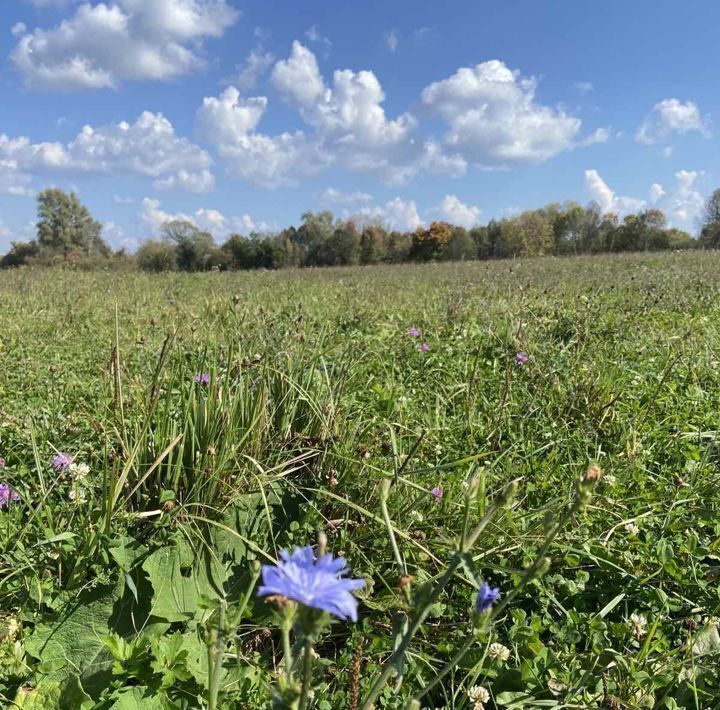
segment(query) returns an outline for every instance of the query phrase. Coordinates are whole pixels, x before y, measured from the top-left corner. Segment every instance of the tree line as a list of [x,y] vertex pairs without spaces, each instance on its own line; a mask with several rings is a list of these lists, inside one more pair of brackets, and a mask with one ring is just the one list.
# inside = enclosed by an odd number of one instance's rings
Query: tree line
[[186,220],[170,220],[161,226],[159,235],[142,243],[135,256],[113,251],[102,237],[102,227],[74,194],[53,188],[38,194],[37,237],[29,242],[14,242],[9,252],[0,259],[0,268],[34,264],[48,264],[72,262],[109,265],[120,262],[149,272],[266,269],[299,267],[487,259],[529,256],[720,248],[720,188],[707,201],[697,240],[685,231],[670,227],[662,210],[652,208],[620,218],[614,213],[605,213],[593,202],[584,207],[575,202],[556,203],[467,229],[441,220],[408,232],[387,229],[381,221],[362,218],[336,219],[330,211],[304,213],[299,227],[292,226],[275,233],[232,234],[219,246],[212,235]]

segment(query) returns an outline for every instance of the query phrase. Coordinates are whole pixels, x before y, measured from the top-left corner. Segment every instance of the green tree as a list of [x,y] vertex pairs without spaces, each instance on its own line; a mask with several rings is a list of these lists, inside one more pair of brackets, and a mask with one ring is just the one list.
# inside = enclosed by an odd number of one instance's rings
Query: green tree
[[208,232],[199,230],[196,225],[186,220],[171,220],[164,223],[161,227],[161,231],[164,241],[175,246],[176,261],[178,269],[191,272],[208,270],[218,262],[217,248],[212,235]]
[[315,213],[308,211],[302,215],[303,223],[295,234],[295,242],[301,255],[301,264],[310,266],[326,264],[325,255],[325,248],[328,242],[332,237],[335,228],[333,214],[329,211]]
[[708,199],[706,203],[704,213],[701,222],[700,245],[704,247],[713,249],[720,248],[720,189],[716,189]]
[[543,210],[525,211],[512,219],[502,221],[501,236],[499,250],[499,256],[539,256],[552,253],[555,240],[555,235],[552,222]]
[[334,231],[332,236],[328,241],[326,245],[326,254],[325,263],[329,265],[354,265],[360,263],[360,250],[361,238],[355,225],[351,220],[343,222],[339,222]]
[[392,231],[386,235],[386,242],[385,257],[388,262],[393,263],[402,263],[408,261],[412,243],[413,237],[411,233],[407,232]]
[[370,224],[362,232],[360,239],[360,263],[365,264],[375,264],[384,261],[386,254],[386,231],[378,224]]
[[10,251],[0,259],[0,269],[16,267],[22,266],[28,264],[31,260],[39,254],[39,248],[37,242],[33,240],[29,242],[12,242]]
[[102,225],[92,218],[87,208],[82,204],[74,193],[68,193],[56,188],[48,188],[37,195],[37,241],[41,250],[52,255],[62,255],[65,260],[73,251],[85,256],[110,256],[111,250],[102,237]]
[[440,221],[433,221],[429,228],[418,227],[413,235],[413,241],[410,256],[411,259],[419,261],[430,261],[440,258],[451,238],[453,231],[453,227],[446,222]]
[[147,240],[139,246],[136,255],[137,265],[141,270],[154,273],[173,271],[176,269],[176,251],[174,246],[167,241]]
[[451,235],[442,255],[442,259],[453,261],[459,261],[476,259],[478,251],[475,241],[467,229],[457,226],[453,227]]

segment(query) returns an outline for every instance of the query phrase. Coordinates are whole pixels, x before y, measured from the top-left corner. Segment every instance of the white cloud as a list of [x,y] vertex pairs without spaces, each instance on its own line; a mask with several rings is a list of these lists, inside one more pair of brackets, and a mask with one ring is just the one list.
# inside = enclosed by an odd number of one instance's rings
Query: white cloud
[[668,212],[670,219],[683,224],[689,228],[693,226],[695,221],[701,216],[704,208],[704,199],[696,187],[697,180],[700,174],[695,171],[680,170],[675,173],[676,184],[672,192],[667,196],[664,209]]
[[629,213],[644,209],[646,201],[629,197],[617,195],[600,176],[597,170],[585,170],[585,184],[592,197],[599,205],[603,213],[615,213],[621,216]]
[[393,29],[385,32],[383,37],[385,43],[387,47],[391,52],[395,52],[399,44],[399,38],[397,29]]
[[475,225],[479,222],[481,211],[478,207],[464,204],[456,195],[453,194],[445,196],[440,206],[440,212],[447,221],[453,224],[469,228]]
[[164,223],[173,220],[184,220],[194,224],[197,228],[210,232],[217,238],[224,239],[231,233],[236,232],[247,233],[255,231],[266,231],[271,227],[265,222],[255,222],[249,214],[244,214],[240,216],[227,217],[221,212],[215,209],[205,208],[199,208],[190,215],[182,212],[170,213],[162,209],[160,201],[146,197],[142,203],[142,209],[139,215],[141,222],[150,228],[154,233],[158,233]]
[[324,56],[327,57],[332,49],[332,41],[321,33],[317,24],[316,24],[306,30],[305,35],[309,41],[322,46],[323,48]]
[[27,137],[12,138],[0,133],[0,165],[21,184],[27,184],[31,176],[40,172],[67,171],[106,174],[136,174],[155,179],[158,187],[178,187],[197,192],[205,192],[212,188],[214,180],[209,170],[212,160],[206,152],[186,139],[176,136],[172,124],[160,114],[143,112],[133,124],[125,122],[97,128],[88,125],[68,144],[53,142],[32,143]]
[[134,203],[134,199],[131,197],[124,197],[120,195],[115,194],[113,197],[113,201],[117,204],[129,205]]
[[204,98],[202,106],[198,109],[196,117],[196,125],[199,135],[209,143],[216,145],[223,145],[236,143],[256,128],[266,110],[268,100],[264,97],[241,98],[240,93],[234,86],[229,86],[218,98],[212,97]]
[[499,60],[493,60],[471,67],[463,67],[450,77],[427,86],[422,93],[422,102],[431,111],[442,117],[449,126],[446,142],[456,148],[461,149],[466,157],[482,164],[537,162],[546,160],[561,152],[575,147],[581,124],[580,119],[568,115],[560,108],[551,108],[535,102],[536,79],[522,77]]
[[314,175],[331,165],[355,172],[372,173],[389,184],[400,184],[421,173],[456,177],[466,173],[467,162],[458,152],[447,153],[441,144],[433,140],[422,141],[417,136],[417,120],[407,112],[395,118],[388,118],[382,105],[385,96],[377,77],[370,71],[339,70],[334,72],[332,85],[328,86],[320,72],[315,54],[298,42],[294,41],[289,58],[278,61],[272,71],[271,82],[283,99],[298,111],[308,129],[273,136],[261,133],[258,126],[268,106],[266,97],[242,98],[237,88],[231,87],[218,97],[207,97],[197,113],[198,132],[214,146],[226,162],[230,173],[254,183],[271,187],[296,183],[300,179]]
[[402,231],[413,230],[423,225],[423,221],[420,217],[415,202],[411,200],[403,200],[399,196],[387,202],[384,206],[370,207],[362,208],[359,212],[360,216],[369,219],[382,221],[388,228]]
[[170,80],[202,68],[205,64],[202,54],[202,42],[207,37],[219,37],[239,16],[239,12],[229,6],[225,0],[115,0],[115,2],[80,5],[72,16],[54,28],[47,30],[39,28],[23,36],[10,56],[30,87],[42,89],[67,90],[111,88],[126,80]]
[[577,82],[573,85],[575,90],[580,94],[584,95],[594,91],[595,87],[591,82],[585,81],[580,81],[582,82]]
[[[691,229],[695,220],[701,215],[704,204],[703,198],[697,187],[697,181],[701,174],[696,171],[681,170],[674,173],[675,185],[669,190],[659,183],[653,183],[649,190],[651,204],[665,212],[670,223]],[[645,209],[648,204],[643,200],[630,197],[618,196],[604,181],[595,170],[587,170],[584,175],[587,188],[604,213],[615,212],[620,216]]]
[[272,84],[291,104],[305,108],[312,106],[326,91],[315,54],[296,40],[292,45],[291,54],[287,59],[279,61],[275,66],[272,73]]
[[674,133],[680,133],[697,132],[707,137],[709,133],[696,103],[692,101],[682,102],[675,98],[670,98],[659,102],[653,108],[652,112],[645,120],[636,133],[636,138],[640,143],[650,144],[663,142]]
[[18,22],[12,26],[11,30],[11,34],[15,37],[23,35],[27,30],[27,26],[22,22]]
[[370,194],[358,191],[352,192],[346,192],[340,191],[332,187],[328,187],[323,193],[321,197],[323,202],[345,205],[349,205],[367,202],[371,202],[372,198]]
[[261,77],[268,71],[275,61],[275,57],[271,52],[262,50],[262,48],[256,48],[251,51],[244,63],[239,69],[236,75],[228,82],[242,91],[248,91],[256,87]]
[[255,184],[267,187],[295,184],[298,179],[315,174],[331,162],[330,157],[324,154],[318,142],[310,139],[301,131],[273,136],[268,136],[254,131],[265,110],[267,101],[265,97],[242,98],[235,87],[230,87],[219,97],[206,97],[197,112],[196,121],[198,133],[218,150],[219,155],[226,161],[229,173]]
[[665,195],[665,191],[662,185],[658,183],[653,183],[650,188],[650,199],[651,203],[655,204]]
[[324,134],[346,145],[366,147],[382,146],[407,140],[416,123],[414,118],[407,113],[393,120],[387,119],[381,105],[385,98],[382,88],[373,72],[365,71],[338,70],[334,72],[332,88],[326,87],[313,53],[298,42],[294,42],[290,57],[277,63],[272,74],[273,85],[288,102],[299,110],[304,120]]
[[584,146],[608,142],[610,135],[610,128],[598,128],[591,134],[580,142],[579,145]]

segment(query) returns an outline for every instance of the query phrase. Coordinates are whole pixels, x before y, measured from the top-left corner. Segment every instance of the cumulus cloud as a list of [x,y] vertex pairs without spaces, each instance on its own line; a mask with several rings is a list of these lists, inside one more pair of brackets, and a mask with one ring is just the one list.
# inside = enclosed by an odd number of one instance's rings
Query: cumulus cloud
[[198,132],[214,146],[226,162],[230,173],[258,184],[271,187],[296,183],[300,179],[313,175],[330,166],[338,166],[351,171],[372,173],[389,184],[401,183],[420,173],[459,176],[465,173],[468,164],[459,153],[449,153],[436,141],[417,138],[417,120],[407,112],[395,118],[388,118],[382,105],[385,96],[377,77],[370,71],[339,70],[334,72],[331,85],[327,85],[321,73],[314,53],[300,43],[294,42],[289,57],[275,63],[270,80],[284,101],[297,110],[306,125],[305,129],[273,136],[262,133],[258,125],[267,107],[267,97],[242,98],[237,87],[231,87],[218,97],[207,97],[197,113]]
[[236,87],[241,91],[248,91],[256,87],[261,77],[268,71],[275,61],[275,57],[270,51],[265,51],[261,48],[256,48],[251,51],[244,63],[238,70],[236,74],[228,83]]
[[393,120],[388,119],[381,105],[385,98],[381,85],[372,71],[339,70],[334,72],[332,87],[326,87],[313,53],[298,42],[294,42],[289,59],[277,63],[272,74],[273,85],[290,104],[298,108],[304,120],[343,144],[367,147],[376,147],[405,141],[417,123],[410,114],[404,114]]
[[472,67],[463,67],[450,77],[427,86],[422,93],[422,103],[428,110],[444,119],[449,127],[445,140],[447,144],[461,150],[464,156],[481,165],[506,164],[543,161],[576,146],[581,126],[580,119],[567,115],[562,109],[540,105],[535,99],[537,82],[533,77],[525,78],[498,60],[491,60]]
[[69,90],[111,88],[126,80],[170,80],[202,68],[205,64],[202,54],[203,39],[220,36],[239,18],[239,12],[221,0],[116,0],[94,5],[82,3],[73,15],[52,29],[37,28],[21,37],[11,56],[13,61],[28,85],[34,88],[52,90]]
[[650,199],[651,203],[655,204],[665,195],[665,191],[662,185],[658,183],[653,183],[650,188]]
[[704,208],[704,200],[697,187],[697,181],[700,175],[697,171],[680,170],[674,174],[676,181],[674,188],[666,197],[664,209],[668,212],[670,219],[684,224],[689,227],[700,218]]
[[12,138],[0,133],[0,166],[20,184],[27,184],[31,176],[40,173],[67,171],[106,174],[133,174],[154,178],[158,187],[176,187],[196,192],[205,192],[213,188],[214,179],[209,169],[212,160],[206,152],[186,139],[177,136],[171,123],[159,113],[143,112],[133,124],[125,122],[97,128],[86,125],[72,141],[66,144],[55,142],[32,143],[27,137]]
[[235,143],[256,128],[266,110],[267,104],[266,97],[241,98],[240,93],[234,86],[230,86],[218,97],[206,97],[197,112],[196,119],[196,127],[200,136],[209,143],[219,145]]
[[453,194],[445,196],[440,206],[440,211],[445,220],[453,224],[469,228],[475,225],[479,222],[481,211],[478,207],[464,204],[456,195]]
[[159,200],[147,197],[142,200],[142,208],[138,215],[142,223],[151,229],[152,233],[158,233],[163,224],[172,220],[182,220],[190,222],[200,229],[210,232],[217,238],[224,239],[233,232],[239,232],[245,234],[255,231],[263,232],[269,230],[269,225],[264,222],[256,222],[248,213],[237,216],[228,217],[218,210],[209,208],[199,208],[191,214],[180,212],[171,213],[163,210]]
[[366,207],[359,210],[358,215],[363,218],[371,220],[378,220],[382,222],[390,229],[402,231],[413,230],[424,224],[418,213],[417,207],[415,202],[411,200],[403,200],[400,196],[386,202],[384,206]]
[[229,173],[265,187],[295,184],[298,179],[314,174],[331,162],[316,141],[310,140],[302,131],[269,136],[254,131],[265,110],[268,100],[264,97],[242,98],[236,87],[229,87],[218,97],[206,97],[196,116],[196,126],[199,134],[209,143],[214,146],[227,164]]
[[[704,202],[702,195],[696,185],[701,174],[696,171],[681,170],[674,173],[675,184],[667,190],[661,183],[653,183],[649,190],[651,204],[665,212],[670,222],[686,228],[692,228],[694,222],[702,213]],[[614,212],[620,216],[645,209],[648,203],[641,199],[617,195],[600,176],[596,170],[585,170],[585,180],[587,189],[604,213]]]
[[672,134],[677,133],[682,134],[690,132],[697,132],[707,137],[709,133],[696,103],[692,101],[682,102],[675,98],[662,100],[654,106],[652,111],[636,132],[636,138],[640,143],[652,144],[666,141]]
[[291,53],[287,59],[279,61],[275,66],[272,73],[272,82],[276,89],[291,103],[302,108],[310,107],[324,94],[325,88],[315,54],[299,42],[295,41],[292,46]]
[[601,177],[595,169],[585,170],[585,184],[593,200],[597,202],[603,213],[615,213],[621,216],[625,214],[643,209],[646,201],[635,198],[617,195]]

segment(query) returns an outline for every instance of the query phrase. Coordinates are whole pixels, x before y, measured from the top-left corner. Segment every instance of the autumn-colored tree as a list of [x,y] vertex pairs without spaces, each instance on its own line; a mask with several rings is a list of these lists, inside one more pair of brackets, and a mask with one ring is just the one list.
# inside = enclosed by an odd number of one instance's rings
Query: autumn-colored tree
[[430,261],[440,258],[452,236],[453,231],[453,227],[446,222],[440,221],[433,221],[429,228],[418,227],[413,235],[413,241],[410,255],[412,259],[420,261]]

